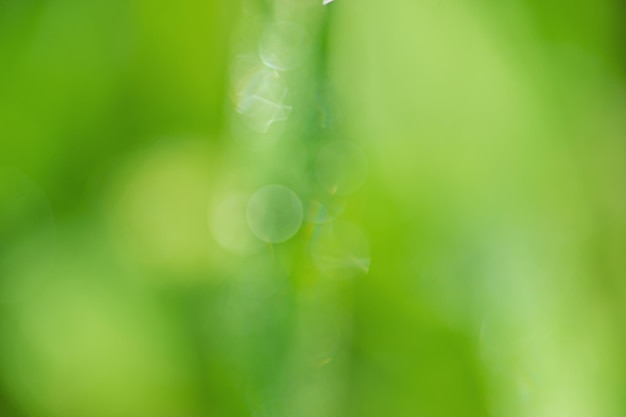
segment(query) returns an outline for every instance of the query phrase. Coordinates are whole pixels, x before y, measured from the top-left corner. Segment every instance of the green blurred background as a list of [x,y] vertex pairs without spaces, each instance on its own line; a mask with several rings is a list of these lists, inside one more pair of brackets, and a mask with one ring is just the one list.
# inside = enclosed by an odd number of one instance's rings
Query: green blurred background
[[337,0],[325,7],[320,0],[106,0],[0,0],[0,417],[382,417],[620,417],[626,415],[626,73],[624,3],[616,0],[565,3],[558,0]]

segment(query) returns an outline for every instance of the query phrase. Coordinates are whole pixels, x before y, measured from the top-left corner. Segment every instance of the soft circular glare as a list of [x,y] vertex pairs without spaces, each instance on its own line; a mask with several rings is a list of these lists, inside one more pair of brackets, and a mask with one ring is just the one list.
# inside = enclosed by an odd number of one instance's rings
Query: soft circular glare
[[303,218],[303,207],[301,202],[297,195],[288,188],[280,185],[271,185],[258,190],[251,198],[248,204],[247,211],[247,216],[248,224],[252,232],[261,240],[272,243],[278,243],[286,241],[295,235],[300,228]]
[[287,121],[292,108],[284,103],[288,90],[282,81],[279,74],[275,71],[261,66],[251,69],[240,79],[235,87],[234,99],[236,110],[241,116],[247,127],[256,132],[267,133],[274,123]]
[[[185,371],[185,342],[179,337],[180,328],[173,324],[165,310],[156,306],[145,297],[135,297],[130,289],[116,282],[122,272],[110,262],[99,260],[99,250],[86,241],[72,240],[72,250],[63,250],[56,259],[56,267],[43,291],[38,291],[35,299],[26,303],[3,307],[3,318],[10,317],[22,318],[17,326],[1,325],[2,354],[0,369],[4,383],[11,387],[13,397],[20,402],[20,408],[27,410],[30,404],[37,404],[35,410],[46,410],[27,414],[33,416],[152,416],[199,415],[199,410],[193,408],[194,396],[177,394],[178,387],[193,385],[193,375]],[[76,244],[86,245],[79,255],[74,248]]]
[[299,66],[308,55],[310,40],[308,35],[302,26],[291,23],[277,23],[267,27],[261,39],[259,46],[260,57],[267,66],[276,70],[285,71],[293,69]]
[[334,195],[347,195],[352,193],[362,186],[365,181],[367,174],[367,158],[364,152],[360,148],[355,145],[344,142],[333,142],[325,147],[318,156],[316,162],[316,175],[320,184],[325,190]]
[[321,272],[328,275],[339,278],[350,278],[368,273],[371,260],[368,239],[362,230],[353,224],[342,222],[336,222],[324,226],[317,238],[312,242],[311,253],[314,263]]
[[259,243],[251,233],[246,221],[246,213],[248,198],[243,195],[237,195],[226,198],[214,208],[211,214],[210,223],[211,231],[214,238],[220,246],[229,251],[241,255],[246,255],[251,253],[258,248]]
[[115,248],[123,259],[129,263],[150,272],[146,277],[157,277],[177,281],[204,279],[203,273],[208,264],[210,235],[207,226],[207,211],[211,198],[211,161],[208,150],[202,141],[181,141],[166,143],[129,159],[121,168],[112,180],[105,207],[111,235],[115,242]]

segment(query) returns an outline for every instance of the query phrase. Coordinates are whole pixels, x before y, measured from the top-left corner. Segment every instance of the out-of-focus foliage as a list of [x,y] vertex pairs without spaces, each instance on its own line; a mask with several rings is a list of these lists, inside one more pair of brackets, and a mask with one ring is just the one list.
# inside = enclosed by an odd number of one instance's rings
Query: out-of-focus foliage
[[625,332],[626,222],[625,68],[623,6],[611,0],[565,4],[556,0],[386,0],[337,0],[323,7],[321,0],[162,1],[0,0],[0,417],[336,416],[447,417],[619,417],[626,414]]

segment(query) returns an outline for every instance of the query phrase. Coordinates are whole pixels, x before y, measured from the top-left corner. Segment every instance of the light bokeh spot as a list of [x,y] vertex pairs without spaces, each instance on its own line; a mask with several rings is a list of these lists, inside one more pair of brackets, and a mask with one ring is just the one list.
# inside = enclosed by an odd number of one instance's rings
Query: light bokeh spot
[[235,108],[248,128],[258,133],[267,133],[275,122],[287,121],[292,108],[284,103],[288,90],[277,71],[259,66],[249,70],[236,84],[234,94]]
[[260,56],[265,65],[276,70],[283,71],[291,70],[301,65],[308,55],[310,47],[310,39],[305,29],[299,24],[282,22],[274,24],[268,26],[260,40],[259,47]]
[[181,142],[167,143],[131,158],[123,165],[118,174],[112,181],[108,198],[105,204],[110,233],[120,258],[131,265],[151,271],[151,276],[182,282],[189,280],[205,279],[202,273],[208,266],[210,234],[207,225],[207,208],[210,202],[210,158],[206,147],[200,142]]
[[295,235],[299,229],[303,220],[303,206],[298,196],[290,189],[281,185],[269,185],[257,191],[251,198],[248,204],[247,211],[247,216],[248,224],[252,232],[261,240],[272,243],[278,243],[286,241]]

